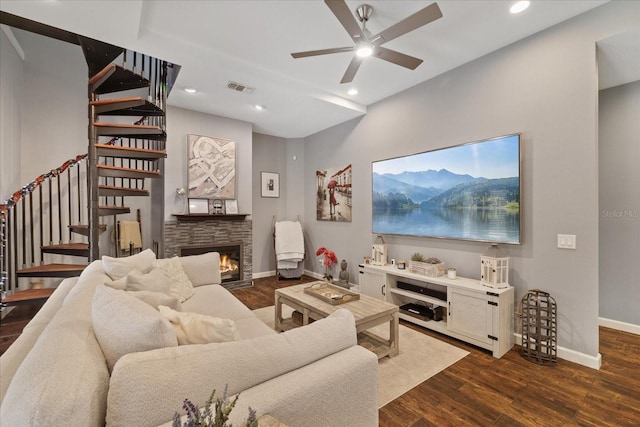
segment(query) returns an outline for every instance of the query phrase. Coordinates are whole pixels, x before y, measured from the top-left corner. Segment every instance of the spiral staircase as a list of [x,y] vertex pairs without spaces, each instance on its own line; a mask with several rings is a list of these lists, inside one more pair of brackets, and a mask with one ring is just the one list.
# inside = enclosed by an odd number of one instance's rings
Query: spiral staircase
[[131,197],[150,197],[148,180],[163,180],[166,136],[166,100],[181,67],[168,62],[2,12],[0,23],[79,45],[82,49],[88,66],[88,152],[63,162],[61,166],[43,174],[14,193],[0,208],[0,290],[2,294],[1,306],[41,302],[50,296],[54,288],[29,289],[21,278],[62,278],[78,276],[90,262],[100,257],[100,236],[107,228],[102,218],[113,217],[114,227],[118,216],[132,212],[125,202]]

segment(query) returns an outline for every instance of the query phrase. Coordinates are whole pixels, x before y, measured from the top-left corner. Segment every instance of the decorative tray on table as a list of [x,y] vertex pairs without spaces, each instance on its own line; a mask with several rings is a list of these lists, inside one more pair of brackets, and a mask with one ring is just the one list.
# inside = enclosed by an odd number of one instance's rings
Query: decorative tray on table
[[360,299],[360,295],[356,293],[351,292],[347,289],[323,281],[313,282],[310,286],[304,288],[304,293],[311,295],[331,305],[337,305],[358,300]]

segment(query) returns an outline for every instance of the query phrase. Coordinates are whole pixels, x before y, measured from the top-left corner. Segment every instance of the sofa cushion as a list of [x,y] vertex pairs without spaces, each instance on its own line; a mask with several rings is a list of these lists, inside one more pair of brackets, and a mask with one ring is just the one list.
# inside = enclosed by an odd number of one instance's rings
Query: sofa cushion
[[196,286],[194,296],[183,303],[183,307],[182,311],[189,312],[194,312],[220,318],[225,318],[233,320],[248,317],[255,317],[255,315],[230,292],[221,285]]
[[154,426],[171,420],[173,413],[180,408],[184,399],[188,398],[194,402],[205,402],[213,389],[223,390],[228,383],[228,393],[232,395],[283,374],[307,365],[327,356],[356,345],[356,333],[354,316],[347,310],[341,308],[328,317],[308,325],[279,334],[264,336],[249,340],[199,345],[190,345],[129,354],[123,356],[113,370],[109,390],[106,425]]
[[183,312],[179,312],[164,306],[160,306],[159,310],[162,315],[167,318],[174,328],[176,333],[179,345],[198,344],[204,344],[239,340],[239,336],[236,330],[236,325],[232,320],[213,317],[197,313]]
[[112,370],[119,358],[128,353],[145,351],[164,347],[177,346],[177,340],[175,332],[169,322],[154,308],[123,291],[115,290],[105,286],[100,286],[96,288],[92,310],[93,328],[110,370]]
[[143,290],[145,291],[129,291],[128,294],[146,303],[155,309],[158,309],[159,306],[165,306],[177,311],[181,311],[182,305],[179,300],[175,297],[161,292],[149,291]]
[[184,270],[192,283],[194,287],[211,284],[221,284],[221,277],[219,269],[220,257],[218,252],[210,252],[205,254],[181,257],[180,258]]
[[183,302],[190,298],[195,292],[191,282],[184,270],[181,262],[178,257],[172,257],[174,258],[156,260],[152,263],[152,267],[157,270],[162,270],[169,278],[171,285],[170,294],[177,297],[180,302]]
[[[161,269],[153,269],[145,273],[141,272],[137,270],[133,270],[124,277],[125,281],[125,286],[124,290],[129,291],[148,291],[161,292],[167,295],[171,295],[172,283],[170,277]],[[116,289],[118,288],[108,285],[110,287]]]
[[83,280],[89,277],[99,278],[99,284],[105,280],[101,273],[101,267],[95,263],[86,268],[77,283],[66,296],[63,304],[44,330],[21,364],[8,388],[0,409],[0,426],[103,426],[106,412],[109,372],[102,352],[93,332],[91,318],[91,305],[96,282]]
[[151,249],[147,249],[139,253],[128,257],[116,258],[106,256],[102,256],[102,264],[104,271],[112,280],[116,280],[127,275],[130,272],[135,269],[143,272],[148,271],[151,267],[152,262],[157,258],[155,254]]

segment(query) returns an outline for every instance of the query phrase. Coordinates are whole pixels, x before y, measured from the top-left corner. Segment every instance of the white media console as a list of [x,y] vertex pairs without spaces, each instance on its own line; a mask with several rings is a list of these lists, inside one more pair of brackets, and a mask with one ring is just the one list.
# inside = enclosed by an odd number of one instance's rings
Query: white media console
[[[391,265],[381,266],[365,265],[360,281],[360,291],[367,295],[388,301],[400,306],[410,303],[427,306],[431,308],[444,307],[438,310],[444,315],[441,321],[429,320],[401,311],[400,318],[424,327],[453,337],[491,351],[496,358],[500,358],[514,346],[513,334],[514,330],[514,288],[510,286],[506,288],[496,289],[481,285],[479,280],[460,277],[449,279],[445,276],[431,277],[414,273],[407,269],[402,270]],[[405,287],[419,286],[429,290],[424,293],[398,288],[398,281],[410,285]]]

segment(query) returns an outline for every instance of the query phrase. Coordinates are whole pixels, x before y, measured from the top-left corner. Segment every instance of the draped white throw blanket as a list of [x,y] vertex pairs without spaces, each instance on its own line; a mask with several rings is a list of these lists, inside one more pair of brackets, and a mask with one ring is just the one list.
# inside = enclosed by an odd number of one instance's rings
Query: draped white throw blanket
[[297,221],[279,221],[275,223],[275,251],[279,269],[293,268],[297,268],[299,262],[303,260],[305,254],[304,245],[304,241],[301,224]]

